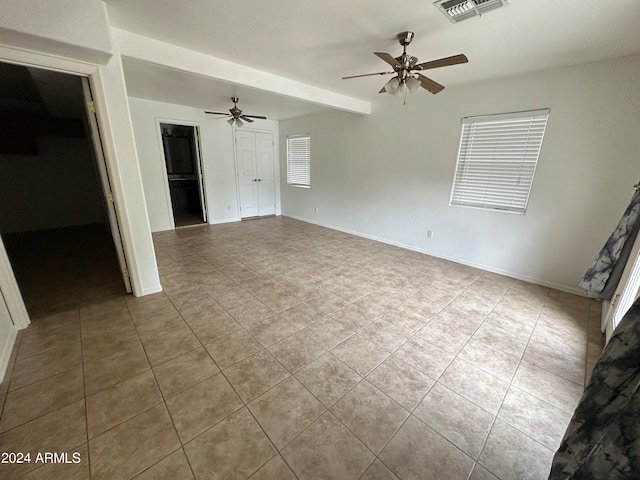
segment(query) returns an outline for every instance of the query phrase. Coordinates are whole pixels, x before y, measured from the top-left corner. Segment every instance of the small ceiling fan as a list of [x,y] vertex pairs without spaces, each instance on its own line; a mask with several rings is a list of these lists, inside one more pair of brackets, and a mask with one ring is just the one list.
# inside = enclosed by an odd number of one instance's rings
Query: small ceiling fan
[[233,108],[229,109],[230,113],[205,111],[206,115],[207,114],[221,115],[225,117],[218,117],[220,118],[229,117],[228,122],[231,125],[235,125],[241,128],[244,124],[242,120],[251,123],[255,121],[252,119],[265,119],[266,121],[266,116],[250,115],[243,114],[242,110],[237,107],[239,99],[238,97],[231,97],[231,100],[234,104]]
[[395,58],[388,53],[378,52],[373,53],[393,67],[393,71],[389,71],[342,77],[342,79],[349,79],[377,75],[396,74],[382,88],[379,93],[388,93],[397,97],[406,96],[407,90],[413,94],[420,86],[433,94],[436,94],[444,89],[444,86],[421,74],[420,71],[458,64],[467,63],[468,59],[464,54],[460,54],[422,63],[417,64],[417,58],[407,54],[406,49],[413,39],[414,33],[410,31],[398,33],[397,38],[398,42],[403,46],[403,53],[399,56]]

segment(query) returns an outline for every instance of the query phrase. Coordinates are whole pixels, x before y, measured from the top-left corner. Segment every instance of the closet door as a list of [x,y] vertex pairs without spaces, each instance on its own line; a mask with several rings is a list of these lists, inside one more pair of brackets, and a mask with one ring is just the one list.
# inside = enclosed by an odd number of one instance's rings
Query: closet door
[[241,214],[241,218],[255,217],[275,214],[275,171],[274,138],[272,133],[267,133],[236,129],[236,157]]
[[236,157],[241,214],[241,218],[254,217],[259,215],[258,179],[257,170],[254,132],[238,130],[236,130]]
[[258,180],[259,215],[275,215],[275,184],[274,143],[273,134],[269,133],[255,133],[255,139]]

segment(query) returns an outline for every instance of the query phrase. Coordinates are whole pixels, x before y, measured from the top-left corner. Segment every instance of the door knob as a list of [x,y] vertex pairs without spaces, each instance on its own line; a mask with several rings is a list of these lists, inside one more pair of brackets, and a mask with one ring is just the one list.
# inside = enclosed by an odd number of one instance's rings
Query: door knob
[[256,179],[251,180],[254,182],[255,182],[259,181]]

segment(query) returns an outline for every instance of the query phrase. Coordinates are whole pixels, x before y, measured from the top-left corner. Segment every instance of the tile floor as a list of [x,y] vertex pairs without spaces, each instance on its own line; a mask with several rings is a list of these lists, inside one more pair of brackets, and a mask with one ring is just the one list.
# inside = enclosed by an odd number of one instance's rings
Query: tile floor
[[116,295],[40,317],[19,336],[7,377],[0,387],[0,443],[3,451],[24,452],[78,452],[81,463],[0,465],[0,479],[337,479],[505,480],[546,478],[552,457],[599,352],[599,304],[586,299],[282,217],[191,228],[154,235],[164,292],[140,298]]

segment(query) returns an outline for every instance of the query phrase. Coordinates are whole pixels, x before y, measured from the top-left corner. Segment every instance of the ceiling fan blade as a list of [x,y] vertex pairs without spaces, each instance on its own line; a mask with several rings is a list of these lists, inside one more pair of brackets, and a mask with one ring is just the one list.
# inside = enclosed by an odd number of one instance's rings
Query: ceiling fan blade
[[257,119],[261,119],[265,120],[268,118],[264,116],[252,115],[244,115],[241,117],[247,117]]
[[394,57],[387,53],[381,52],[374,52],[374,54],[390,65],[395,68],[398,67],[398,69],[401,65]]
[[223,115],[229,116],[230,115],[229,113],[219,112],[205,111],[204,113],[208,114]]
[[246,121],[246,122],[253,123],[254,121],[246,115],[241,115],[239,118]]
[[460,55],[456,55],[435,60],[418,64],[413,67],[413,69],[422,70],[430,69],[459,64],[466,63],[468,62],[468,58],[463,54],[458,54]]
[[393,72],[378,72],[374,73],[357,75],[342,77],[342,79],[349,79],[363,77],[370,76],[383,75],[388,74],[392,74],[396,72],[391,71]]
[[445,87],[429,78],[417,73],[416,76],[421,81],[421,86],[433,94],[436,94],[443,90]]

